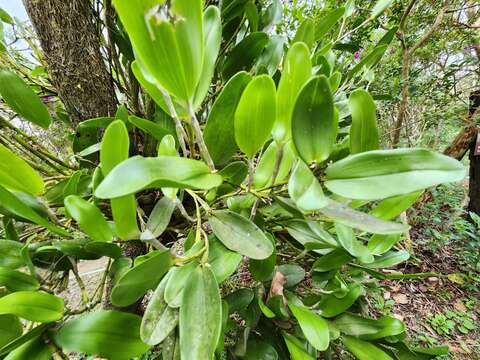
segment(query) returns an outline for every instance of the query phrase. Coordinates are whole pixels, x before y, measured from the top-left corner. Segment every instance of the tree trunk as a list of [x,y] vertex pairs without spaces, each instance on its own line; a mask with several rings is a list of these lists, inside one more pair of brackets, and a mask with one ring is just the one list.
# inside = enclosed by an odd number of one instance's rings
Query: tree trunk
[[[470,153],[469,157],[470,161],[469,182],[469,198],[468,211],[473,212],[480,215],[480,154],[476,155],[474,154],[479,152],[476,151],[477,143],[477,136],[474,136],[470,144]],[[469,116],[473,119],[476,114],[480,108],[480,90],[477,90],[470,95],[470,101]]]
[[45,56],[44,60],[53,85],[57,90],[74,126],[83,120],[96,117],[113,115],[117,107],[117,102],[111,76],[108,72],[100,51],[100,37],[95,25],[94,14],[90,0],[23,0],[25,7],[34,27]]

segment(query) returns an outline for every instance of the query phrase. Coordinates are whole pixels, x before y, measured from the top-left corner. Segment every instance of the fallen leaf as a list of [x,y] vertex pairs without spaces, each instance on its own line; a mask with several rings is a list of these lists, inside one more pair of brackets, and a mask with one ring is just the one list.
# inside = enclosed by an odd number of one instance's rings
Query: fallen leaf
[[408,304],[409,302],[408,298],[407,297],[405,294],[399,293],[401,294],[397,294],[393,295],[393,299],[394,299],[396,303],[401,304]]

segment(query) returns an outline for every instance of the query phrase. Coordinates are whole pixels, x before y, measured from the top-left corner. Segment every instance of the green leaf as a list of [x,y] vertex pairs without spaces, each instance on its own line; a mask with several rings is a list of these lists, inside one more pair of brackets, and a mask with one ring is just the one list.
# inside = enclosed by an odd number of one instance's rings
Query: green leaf
[[347,79],[351,79],[361,71],[364,69],[368,70],[374,67],[378,63],[385,53],[389,45],[377,45],[370,53],[361,59],[361,61],[352,68],[347,74]]
[[164,299],[169,306],[173,308],[178,308],[182,305],[181,302],[184,288],[187,281],[190,276],[195,270],[199,265],[197,261],[193,261],[185,265],[178,267],[173,267],[169,272],[169,279],[166,285],[164,295]]
[[146,2],[142,0],[134,0],[126,2],[121,0],[114,0],[113,2],[122,23],[125,27],[132,44],[136,58],[141,66],[144,76],[149,77],[173,95],[185,101],[192,100],[200,77],[204,60],[203,7],[203,2],[199,0],[173,0],[169,12],[172,19],[182,19],[178,21],[171,21],[164,18],[160,19],[152,9],[158,2]]
[[[278,144],[275,142],[271,142],[270,144],[262,155],[260,160],[255,170],[253,186],[258,189],[264,187],[275,185],[281,182],[285,181],[289,173],[295,159],[295,156],[289,145]],[[277,175],[275,180],[275,184],[271,183],[275,167],[280,151],[282,152],[281,160]]]
[[257,58],[262,52],[268,42],[268,35],[263,32],[253,32],[247,36],[232,49],[223,66],[222,75],[225,80],[227,80],[240,71],[249,71]]
[[222,165],[230,161],[231,157],[237,150],[237,146],[235,142],[234,123],[235,112],[241,96],[245,88],[252,78],[247,72],[239,72],[228,81],[216,99],[208,116],[204,134],[205,142],[212,158],[216,165]]
[[5,286],[8,290],[13,292],[18,291],[23,291],[36,290],[41,286],[36,279],[30,275],[26,274],[26,273],[14,270],[4,267],[0,267],[0,286]]
[[324,196],[322,188],[320,184],[308,167],[303,161],[299,160],[294,168],[293,172],[289,180],[288,187],[288,192],[291,198],[299,209],[304,212],[310,212],[315,211],[327,204],[328,199]]
[[338,71],[335,71],[329,78],[329,82],[331,89],[332,93],[335,94],[335,93],[338,89],[341,83],[342,78],[342,74]]
[[113,289],[111,295],[111,302],[116,306],[124,307],[133,303],[142,297],[147,290],[156,288],[158,284],[164,275],[171,268],[171,259],[169,250],[167,250],[160,252],[150,253],[148,258],[139,264],[130,269],[121,276]]
[[200,360],[213,359],[215,349],[220,335],[222,324],[222,308],[220,295],[217,283],[214,274],[208,265],[204,265],[196,268],[189,278],[184,288],[179,322],[181,358],[195,360]]
[[409,251],[402,250],[400,251],[390,251],[382,255],[375,258],[375,261],[366,265],[370,268],[376,269],[379,268],[386,268],[391,267],[408,260],[410,257]]
[[52,354],[45,340],[41,336],[31,340],[16,349],[9,354],[4,360],[21,360],[25,359],[34,360],[52,360]]
[[351,307],[363,292],[363,288],[357,284],[350,284],[348,287],[348,292],[345,296],[341,298],[337,298],[335,294],[331,294],[323,295],[320,301],[317,305],[321,315],[328,318],[334,317],[342,313]]
[[268,75],[261,75],[254,78],[246,87],[241,97],[236,110],[234,123],[235,137],[236,142],[240,149],[250,158],[261,148],[268,139],[275,120],[276,112],[276,91],[274,82]]
[[139,156],[135,156],[123,162],[115,167],[107,176],[98,187],[95,193],[96,197],[103,199],[120,197],[147,189],[152,188],[172,187],[179,188],[208,189],[219,186],[223,180],[220,175],[211,173],[207,165],[201,161],[184,158],[168,156],[162,156],[151,158],[146,158]]
[[55,323],[45,323],[47,324],[42,324],[35,327],[31,330],[26,332],[22,335],[16,338],[1,348],[0,349],[0,356],[4,356],[4,355],[8,354],[21,346],[27,342],[41,335],[50,327]]
[[201,104],[208,92],[215,68],[215,65],[220,48],[222,37],[222,30],[220,12],[216,6],[208,6],[203,15],[203,28],[205,45],[204,46],[205,51],[203,64],[201,74],[194,98],[194,109],[197,109]]
[[20,320],[14,315],[7,314],[5,315],[0,315],[0,349],[7,344],[8,344],[15,339],[21,336],[23,332],[23,326]]
[[79,129],[90,128],[105,128],[114,121],[115,121],[115,117],[97,117],[99,118],[94,118],[86,120],[81,122],[78,126]]
[[266,342],[253,340],[249,340],[247,346],[247,351],[242,359],[247,360],[278,360],[278,354],[274,347]]
[[348,313],[344,313],[334,320],[334,325],[344,334],[351,336],[357,337],[364,340],[375,340],[391,336],[399,335],[405,332],[405,326],[403,322],[392,317],[384,316],[377,320],[364,318],[360,316]]
[[350,128],[350,153],[352,154],[359,153],[371,150],[377,150],[379,147],[379,137],[376,120],[376,109],[374,101],[368,92],[362,89],[357,89],[350,94],[349,100],[349,104],[352,120],[352,124]]
[[14,73],[8,70],[0,70],[0,94],[4,100],[11,108],[14,111],[27,120],[46,129],[51,123],[52,119],[47,108],[29,86],[24,81],[24,80]]
[[408,209],[412,206],[420,195],[421,195],[422,191],[418,191],[409,194],[396,196],[391,198],[386,199],[382,201],[374,208],[370,211],[370,215],[371,215],[384,220],[389,220],[393,219]]
[[165,196],[157,202],[151,213],[147,222],[146,229],[142,234],[141,237],[142,240],[147,240],[154,239],[160,236],[165,230],[170,222],[172,214],[176,207],[176,200],[172,200],[171,198]]
[[395,360],[376,346],[368,342],[357,339],[353,337],[346,336],[342,338],[342,341],[348,350],[360,360],[369,360],[373,359],[380,360]]
[[213,232],[222,243],[228,248],[250,258],[259,260],[268,258],[272,253],[274,248],[272,243],[260,229],[253,222],[238,214],[228,210],[219,210],[212,213],[208,220]]
[[331,11],[317,22],[315,29],[315,41],[322,40],[324,37],[335,25],[343,16],[345,12],[345,8],[340,7]]
[[114,235],[109,225],[103,216],[102,212],[93,204],[75,195],[67,196],[64,201],[66,209],[72,218],[77,222],[79,226],[92,240],[109,242],[113,240]]
[[292,41],[292,45],[296,43],[301,42],[305,43],[310,50],[315,42],[315,26],[313,21],[309,18],[307,18],[302,22],[298,28]]
[[220,284],[236,271],[239,265],[242,260],[242,257],[239,253],[228,250],[215,236],[209,236],[209,246],[208,261],[214,274],[218,284]]
[[[116,120],[108,126],[104,134],[101,145],[100,159],[103,176],[105,177],[111,172],[114,167],[129,157],[129,150],[130,144],[128,132],[124,122],[121,120]],[[125,240],[138,238],[140,232],[137,223],[137,205],[134,195],[126,195],[128,196],[111,199],[112,216],[115,224],[116,233],[120,239]]]
[[31,221],[46,228],[52,232],[63,236],[70,237],[69,233],[63,229],[56,226],[51,223],[34,210],[20,197],[20,193],[16,195],[10,192],[0,185],[0,202],[1,206],[13,214]]
[[305,277],[305,270],[301,267],[299,265],[293,264],[282,264],[277,267],[277,271],[281,273],[285,276],[286,280],[284,287],[289,288],[293,287],[302,281]]
[[378,150],[352,155],[329,166],[326,171],[327,180],[325,184],[328,189],[334,193],[352,199],[373,200],[411,193],[438,184],[463,180],[465,174],[465,170],[462,164],[453,158],[422,149],[396,149],[394,150]]
[[36,195],[42,193],[44,190],[44,184],[43,180],[37,172],[31,168],[29,164],[20,157],[1,144],[0,145],[0,184],[8,188],[14,189]]
[[324,272],[334,270],[339,268],[352,260],[353,258],[349,253],[342,249],[337,249],[323,256],[316,260],[312,266],[312,269],[315,271]]
[[5,23],[10,24],[14,24],[14,21],[10,15],[2,8],[0,8],[0,20]]
[[288,51],[283,65],[283,69],[277,92],[277,117],[272,132],[273,138],[279,143],[284,142],[291,138],[291,126],[293,109],[299,92],[310,77],[312,72],[312,66],[310,58],[310,52],[306,45],[302,43],[295,43]]
[[143,119],[136,116],[129,116],[128,121],[144,132],[150,135],[157,140],[161,141],[163,137],[170,134],[169,130],[163,127],[152,121]]
[[284,45],[286,41],[285,36],[276,35],[272,35],[269,39],[267,44],[255,63],[254,70],[257,73],[266,73],[271,76],[275,74],[282,59],[284,51]]
[[328,199],[328,204],[325,206],[318,209],[322,214],[338,223],[357,229],[368,232],[380,234],[395,234],[404,232],[410,229],[408,225],[388,221],[384,221],[359,211],[353,209],[344,204]]
[[333,238],[331,234],[322,228],[322,225],[318,222],[301,220],[299,219],[293,219],[286,224],[286,228],[288,232],[292,237],[306,248],[309,246],[315,247],[316,252],[322,254],[327,253],[330,249],[339,247],[337,241]]
[[249,288],[240,288],[229,294],[224,298],[228,304],[229,312],[232,313],[240,311],[246,309],[252,301],[254,297],[254,292]]
[[369,239],[367,247],[372,255],[379,255],[383,254],[391,249],[401,238],[401,234],[393,234],[387,235],[375,234]]
[[309,309],[296,305],[289,301],[288,305],[293,314],[298,321],[301,328],[306,338],[314,348],[320,351],[324,351],[328,348],[330,340],[329,334],[329,330],[327,321]]
[[64,300],[56,296],[44,292],[28,291],[18,291],[0,298],[0,315],[9,314],[16,315],[27,320],[38,322],[50,322],[59,320],[63,317],[64,305]]
[[357,240],[355,234],[351,228],[339,223],[335,223],[335,228],[337,235],[337,240],[340,245],[348,252],[353,256],[357,258],[364,263],[370,263],[374,260],[368,249],[361,241]]
[[302,343],[298,339],[291,335],[285,332],[281,332],[284,339],[291,357],[291,360],[316,360],[313,356],[306,352],[304,347]]
[[327,159],[333,149],[337,134],[338,122],[338,113],[336,114],[334,108],[333,99],[328,80],[324,75],[320,75],[313,78],[307,82],[300,92],[296,101],[293,113],[292,122],[292,138],[298,153],[303,160],[308,164],[315,161],[320,163]]
[[16,241],[10,240],[0,240],[0,254],[2,254],[0,257],[0,266],[12,269],[16,269],[26,264],[21,254],[21,251],[24,245],[24,244]]
[[370,18],[374,19],[375,18],[382,14],[386,9],[392,5],[393,1],[394,0],[377,0],[377,1],[372,9]]
[[100,310],[66,322],[54,335],[55,342],[63,349],[69,352],[77,352],[95,355],[113,360],[128,360],[135,357],[139,357],[149,349],[148,345],[142,342],[139,335],[140,331],[141,318],[136,315],[128,313],[115,311],[106,311]]
[[178,310],[171,308],[165,301],[164,297],[166,285],[170,277],[170,272],[162,279],[149,302],[144,314],[141,325],[140,332],[141,339],[146,343],[153,346],[158,344],[165,340],[170,333],[177,326],[179,317]]
[[[276,259],[277,259],[275,247],[272,253],[267,259],[261,260],[250,259],[248,264],[249,266],[249,270],[252,276],[255,280],[262,281],[266,281],[272,278],[276,263]],[[269,234],[266,235],[271,239],[273,245],[275,246],[275,240],[273,236]]]

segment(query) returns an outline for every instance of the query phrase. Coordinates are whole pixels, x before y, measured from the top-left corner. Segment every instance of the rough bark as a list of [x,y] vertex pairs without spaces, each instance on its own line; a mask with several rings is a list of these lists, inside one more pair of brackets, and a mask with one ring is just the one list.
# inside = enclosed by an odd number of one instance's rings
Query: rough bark
[[[469,182],[469,198],[468,211],[473,212],[480,215],[480,155],[475,155],[476,140],[477,136],[474,136],[470,144],[470,153],[469,157],[470,161]],[[472,119],[480,108],[480,90],[477,90],[470,95],[470,108],[469,114]],[[478,126],[477,131],[478,133]]]
[[100,38],[94,22],[94,14],[90,0],[23,0],[25,7],[34,27],[44,54],[44,61],[47,67],[52,83],[57,90],[60,98],[64,104],[74,126],[86,119],[102,116],[114,115],[117,107],[115,93],[111,77],[107,70],[100,51]]

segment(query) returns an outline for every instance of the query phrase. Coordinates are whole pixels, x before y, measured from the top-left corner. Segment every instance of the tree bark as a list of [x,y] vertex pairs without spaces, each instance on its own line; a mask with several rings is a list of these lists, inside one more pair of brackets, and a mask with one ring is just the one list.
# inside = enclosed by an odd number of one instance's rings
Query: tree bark
[[[473,138],[470,144],[470,152],[469,157],[470,161],[469,182],[469,198],[468,211],[473,212],[480,215],[480,155],[475,155],[476,146],[476,142],[477,136],[473,136]],[[470,95],[469,116],[473,119],[476,114],[480,108],[480,90],[477,90]],[[477,128],[477,134],[478,132],[478,126]]]
[[108,72],[100,51],[100,36],[95,25],[94,14],[90,0],[23,0],[25,7],[34,27],[44,53],[44,61],[47,67],[52,83],[57,90],[74,126],[84,120],[96,117],[113,115],[117,107],[117,101],[111,76]]

